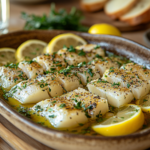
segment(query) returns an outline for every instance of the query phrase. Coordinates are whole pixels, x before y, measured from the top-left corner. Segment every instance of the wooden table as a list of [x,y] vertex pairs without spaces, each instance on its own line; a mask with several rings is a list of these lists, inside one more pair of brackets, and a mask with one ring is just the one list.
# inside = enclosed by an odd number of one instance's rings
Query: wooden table
[[[30,14],[42,15],[43,13],[48,14],[50,9],[50,5],[51,1],[43,3],[34,4],[30,4],[14,3],[11,0],[10,7],[10,21],[9,32],[18,31],[18,30],[22,30],[25,22],[23,21],[25,20],[21,19],[21,12],[26,12]],[[19,149],[14,146],[16,143],[17,142],[22,144],[23,149],[31,149],[29,150],[36,149],[41,149],[51,150],[51,149],[47,147],[42,145],[37,145],[40,147],[35,147],[35,145],[33,143],[31,147],[30,143],[29,145],[25,142],[17,137],[16,135],[12,133],[8,130],[1,124],[2,122],[2,118],[0,117],[0,130],[1,136],[3,135],[3,139],[0,138],[0,150],[12,150],[12,148],[4,141],[5,139],[13,148],[17,149]],[[147,29],[145,29],[143,30],[131,32],[126,32],[122,33],[122,36],[126,38],[130,39],[139,43],[145,46],[147,46],[143,39],[143,35]],[[80,9],[79,4],[80,3],[76,0],[72,0],[68,2],[67,0],[55,0],[56,7],[57,9],[62,8],[66,8],[64,9],[70,10],[71,7],[74,6]],[[102,22],[101,18],[99,18],[99,14],[102,12],[97,12],[95,13],[84,13],[85,18],[84,23],[93,25],[91,24]],[[8,125],[7,128],[11,130],[14,129],[11,125]],[[10,139],[11,137],[11,142],[8,142],[7,138],[8,139]],[[28,148],[26,148],[24,147],[28,146]],[[5,122],[3,119],[3,123]],[[6,135],[5,137],[4,135],[5,133]],[[35,141],[31,142],[34,143],[34,142]],[[6,137],[8,136],[9,138]],[[89,21],[90,19],[90,23]]]

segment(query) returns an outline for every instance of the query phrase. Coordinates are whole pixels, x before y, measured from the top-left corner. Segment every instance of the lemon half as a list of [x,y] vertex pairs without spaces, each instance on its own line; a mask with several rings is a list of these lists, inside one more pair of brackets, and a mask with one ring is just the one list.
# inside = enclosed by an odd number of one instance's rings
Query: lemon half
[[35,39],[30,39],[32,40],[28,40],[22,43],[18,48],[16,52],[16,57],[17,61],[28,60],[30,60],[37,56],[41,55],[43,52],[43,50],[47,45],[48,44],[43,41]]
[[107,136],[118,136],[125,135],[133,133],[139,129],[141,128],[144,123],[144,115],[140,107],[136,105],[127,105],[123,107],[119,109],[119,110],[115,116],[111,117],[99,124],[95,125],[92,126],[93,130],[94,130],[102,135]]
[[0,67],[2,65],[6,65],[8,63],[15,63],[16,62],[15,55],[16,50],[15,49],[4,47],[6,48],[0,48]]
[[121,32],[115,27],[111,25],[103,23],[104,24],[96,24],[91,26],[88,31],[90,34],[106,34],[110,35],[121,36]]
[[47,47],[44,52],[47,53],[54,54],[52,53],[56,52],[64,47],[64,46],[69,47],[72,45],[74,47],[78,46],[79,45],[87,44],[87,42],[82,38],[74,34],[70,33],[63,33],[65,34],[61,34],[59,35],[54,37],[49,43]]

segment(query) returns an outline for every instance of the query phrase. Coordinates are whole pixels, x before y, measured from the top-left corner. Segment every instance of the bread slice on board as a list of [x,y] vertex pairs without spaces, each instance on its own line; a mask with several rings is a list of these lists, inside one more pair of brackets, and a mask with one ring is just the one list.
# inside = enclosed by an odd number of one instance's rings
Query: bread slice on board
[[134,7],[134,5],[140,0],[111,0],[107,2],[104,9],[106,14],[110,16],[111,18],[116,19],[118,18],[129,11],[130,9]]
[[80,4],[82,9],[85,11],[92,12],[97,11],[103,8],[106,3],[108,0],[81,0]]
[[124,21],[130,24],[131,25],[137,25],[142,23],[149,22],[150,20],[150,0],[141,0],[136,4],[137,5],[128,12],[122,16],[121,15],[120,20]]

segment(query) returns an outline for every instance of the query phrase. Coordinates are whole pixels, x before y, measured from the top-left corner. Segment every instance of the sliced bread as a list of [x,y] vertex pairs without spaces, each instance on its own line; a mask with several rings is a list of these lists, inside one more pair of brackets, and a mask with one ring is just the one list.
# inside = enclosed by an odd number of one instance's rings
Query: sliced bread
[[140,0],[111,0],[107,2],[104,9],[106,14],[110,16],[111,18],[116,19],[118,18],[129,11],[130,9],[134,7],[134,5]]
[[136,4],[137,5],[128,12],[122,16],[121,15],[120,20],[124,21],[130,24],[131,25],[136,25],[150,21],[150,0],[141,0]]
[[81,3],[81,8],[85,11],[92,12],[97,11],[103,8],[105,4],[108,0],[81,0],[81,1],[80,5]]

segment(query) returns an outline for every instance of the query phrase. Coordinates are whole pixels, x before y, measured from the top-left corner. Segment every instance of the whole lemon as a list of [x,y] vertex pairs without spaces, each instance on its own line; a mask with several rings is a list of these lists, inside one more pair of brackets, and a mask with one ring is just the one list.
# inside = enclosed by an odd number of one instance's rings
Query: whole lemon
[[115,27],[111,25],[103,23],[104,24],[95,24],[93,25],[89,28],[88,33],[93,34],[106,34],[118,36],[121,36],[121,32]]

